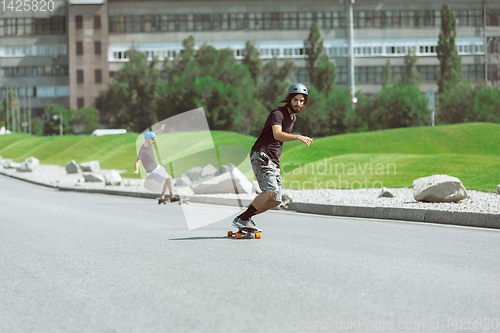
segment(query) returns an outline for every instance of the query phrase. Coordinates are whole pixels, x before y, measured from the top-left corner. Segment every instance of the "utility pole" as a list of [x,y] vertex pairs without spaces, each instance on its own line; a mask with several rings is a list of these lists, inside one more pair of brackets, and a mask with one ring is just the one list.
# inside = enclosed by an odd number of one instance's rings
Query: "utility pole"
[[7,87],[6,90],[6,130],[9,130],[10,121],[9,112],[9,91],[10,87]]
[[351,100],[354,105],[357,101],[355,95],[355,86],[354,63],[354,35],[353,8],[352,6],[355,2],[355,0],[348,0],[349,24],[349,44],[350,66],[350,80]]
[[[21,120],[20,103],[20,99],[19,101],[17,97],[16,99],[16,103],[17,115],[17,123],[18,131],[20,134],[21,130]],[[20,89],[19,87],[17,90],[17,94],[18,93],[16,97],[20,96],[19,95]]]
[[[32,114],[31,107],[31,92],[29,96],[28,95],[29,111],[29,134],[32,134],[32,123],[31,119],[32,115],[31,112]],[[33,88],[29,87],[30,91],[32,91],[31,89]]]
[[23,86],[23,93],[24,91],[23,98],[23,104],[24,108],[23,119],[23,132],[25,133],[27,132],[27,128],[26,127],[28,126],[27,121],[27,111],[26,96],[27,90],[25,86]]
[[12,131],[13,133],[16,132],[16,127],[17,129],[16,123],[15,106],[15,104],[14,106],[16,100],[13,95],[15,94],[13,89],[12,91],[11,89],[11,103],[12,121]]
[[484,65],[485,70],[484,74],[486,86],[488,83],[488,50],[487,29],[487,14],[486,1],[483,0],[483,20],[484,40],[484,55],[485,67]]

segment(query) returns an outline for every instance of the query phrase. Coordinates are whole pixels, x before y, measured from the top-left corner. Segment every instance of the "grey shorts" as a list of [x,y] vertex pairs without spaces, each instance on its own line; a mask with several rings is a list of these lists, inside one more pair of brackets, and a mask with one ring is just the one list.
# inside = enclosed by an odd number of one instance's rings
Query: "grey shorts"
[[148,173],[148,176],[153,179],[157,181],[159,183],[163,184],[170,176],[167,172],[164,167],[159,164],[157,166],[152,172]]
[[252,154],[250,159],[253,170],[260,188],[264,192],[269,192],[278,191],[278,194],[271,200],[281,202],[281,193],[282,179],[280,175],[280,168],[270,159],[268,155],[262,152],[257,151]]

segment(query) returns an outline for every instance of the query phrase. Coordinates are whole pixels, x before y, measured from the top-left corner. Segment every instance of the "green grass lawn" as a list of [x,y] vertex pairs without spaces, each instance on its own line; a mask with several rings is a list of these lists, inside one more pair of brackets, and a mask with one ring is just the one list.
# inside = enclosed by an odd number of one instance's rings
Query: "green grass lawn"
[[[315,139],[309,148],[297,141],[285,143],[281,160],[284,187],[297,189],[312,188],[340,188],[411,187],[414,179],[435,174],[446,174],[460,178],[466,188],[494,192],[500,181],[500,125],[485,123],[464,124],[432,127],[419,127],[341,135]],[[124,170],[123,177],[140,177],[132,174],[136,157],[136,144],[139,134],[130,133],[122,135],[93,137],[84,136],[38,137],[25,134],[0,135],[0,156],[22,162],[26,157],[35,156],[44,164],[55,164],[63,166],[72,159],[79,163],[98,159],[102,168]],[[179,157],[207,145],[207,133],[192,132],[160,135],[158,139],[161,161],[166,166],[174,160],[174,176],[177,176],[199,160],[200,165],[211,163],[215,166],[243,159],[255,141],[254,137],[231,132],[211,131],[212,137],[218,152],[210,151],[198,153],[186,160]],[[251,178],[251,170],[242,170],[246,174]]]
[[[296,144],[283,152],[281,161],[285,186],[297,189],[325,187],[334,188],[411,187],[414,179],[435,174],[446,174],[460,178],[466,188],[492,192],[496,192],[496,187],[500,182],[500,125],[485,123],[464,124],[432,127],[420,127],[341,135],[315,139],[310,147]],[[328,172],[324,172],[325,167]]]
[[[95,137],[68,135],[62,137],[58,136],[41,137],[18,133],[0,136],[0,156],[19,162],[30,156],[38,158],[42,164],[54,164],[64,166],[73,159],[79,164],[87,161],[98,160],[102,169],[110,169],[127,170],[120,175],[129,178],[140,178],[140,175],[132,175],[137,157],[136,144],[139,134],[135,133]],[[160,156],[164,165],[177,160],[179,153],[189,153],[188,149],[194,149],[197,144],[201,145],[208,135],[197,132],[173,134],[161,134],[156,141],[160,144]],[[248,152],[255,141],[254,137],[231,132],[213,131],[211,133],[215,145],[219,146],[222,155],[228,150],[225,146],[241,146],[240,153],[243,148]],[[182,168],[177,168],[175,176],[193,166],[210,163],[217,167],[217,155],[212,159],[206,160],[207,154],[199,153],[183,164],[176,163]],[[221,164],[227,164],[229,159],[222,157]],[[198,159],[200,164],[196,164]]]

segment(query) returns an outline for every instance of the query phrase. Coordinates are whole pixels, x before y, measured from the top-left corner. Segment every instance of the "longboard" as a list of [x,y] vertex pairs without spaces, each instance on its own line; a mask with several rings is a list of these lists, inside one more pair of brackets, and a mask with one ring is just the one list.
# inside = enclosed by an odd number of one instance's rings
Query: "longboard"
[[242,228],[238,227],[238,230],[235,234],[232,230],[227,232],[227,237],[233,237],[233,236],[237,239],[243,239],[241,238],[252,239],[261,239],[261,231],[258,231],[252,228]]
[[189,202],[190,198],[180,198],[180,200],[178,201],[171,202],[170,199],[161,200],[161,199],[158,200],[158,204],[162,204],[160,203],[166,204],[167,202],[169,203],[173,203],[177,202],[179,204],[189,204]]

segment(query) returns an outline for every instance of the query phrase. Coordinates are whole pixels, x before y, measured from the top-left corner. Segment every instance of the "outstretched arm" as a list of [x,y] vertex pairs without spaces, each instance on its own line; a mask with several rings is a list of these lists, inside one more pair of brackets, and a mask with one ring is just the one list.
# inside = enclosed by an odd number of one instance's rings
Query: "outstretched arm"
[[139,160],[137,160],[135,164],[135,172],[134,170],[133,174],[138,174],[139,172]]
[[157,135],[158,135],[162,132],[165,127],[165,124],[162,124],[160,129],[154,133],[156,134]]
[[305,144],[309,147],[313,140],[312,138],[305,136],[293,134],[290,134],[282,131],[282,126],[278,125],[273,125],[272,127],[274,138],[277,140],[285,142],[286,141],[293,141],[297,140]]

